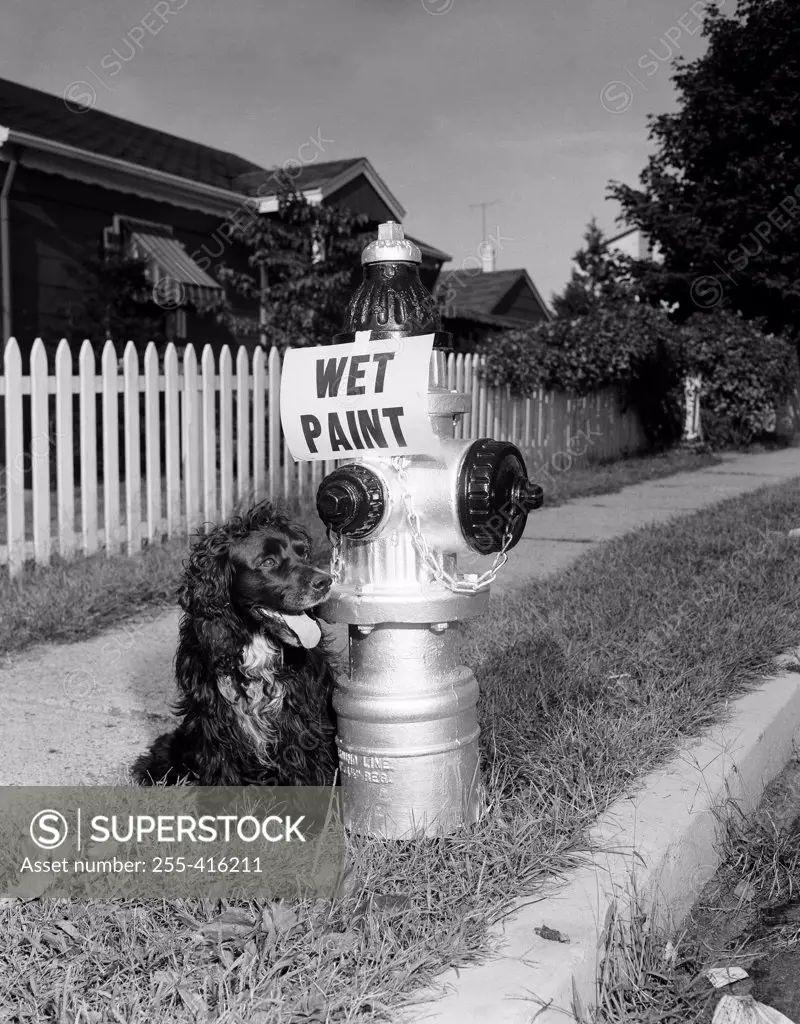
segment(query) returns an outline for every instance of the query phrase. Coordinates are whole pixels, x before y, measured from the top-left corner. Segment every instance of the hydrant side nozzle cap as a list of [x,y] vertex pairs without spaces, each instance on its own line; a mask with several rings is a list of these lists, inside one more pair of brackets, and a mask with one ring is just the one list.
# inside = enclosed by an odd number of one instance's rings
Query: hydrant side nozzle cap
[[506,543],[506,531],[511,530],[510,542],[505,549],[514,547],[524,531],[528,513],[541,506],[543,498],[542,488],[528,479],[523,457],[516,445],[489,438],[482,438],[473,442],[463,458],[458,481],[458,515],[462,533],[470,547],[484,554],[501,551]]
[[406,262],[421,263],[421,252],[418,246],[404,236],[403,226],[393,220],[379,224],[378,229],[378,238],[367,245],[363,251],[361,259],[362,265],[383,262]]
[[319,515],[325,525],[351,538],[359,538],[369,535],[384,514],[385,498],[380,480],[369,468],[354,463],[337,468],[324,478],[317,491],[316,506]]

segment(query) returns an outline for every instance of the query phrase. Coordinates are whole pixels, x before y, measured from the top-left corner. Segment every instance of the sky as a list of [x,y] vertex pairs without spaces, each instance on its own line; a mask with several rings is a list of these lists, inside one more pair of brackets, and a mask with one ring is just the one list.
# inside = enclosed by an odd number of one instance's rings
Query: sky
[[[62,96],[74,81],[92,83],[97,109],[237,154],[265,167],[291,160],[329,160],[366,156],[407,211],[405,230],[454,256],[453,266],[473,264],[482,236],[480,203],[486,203],[487,233],[498,241],[497,269],[526,268],[546,301],[565,284],[587,223],[593,215],[608,235],[618,232],[618,206],[605,196],[610,179],[635,185],[653,147],[647,137],[647,116],[676,108],[670,64],[679,53],[691,61],[705,50],[699,23],[704,3],[732,6],[732,0],[275,0],[3,0],[0,12],[0,76]],[[129,59],[119,68],[113,51]]]

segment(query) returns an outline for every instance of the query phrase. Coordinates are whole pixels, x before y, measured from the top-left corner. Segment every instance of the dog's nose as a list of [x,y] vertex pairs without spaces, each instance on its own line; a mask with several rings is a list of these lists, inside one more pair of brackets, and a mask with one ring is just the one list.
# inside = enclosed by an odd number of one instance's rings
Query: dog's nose
[[324,574],[316,579],[313,584],[314,589],[321,592],[329,589],[332,584],[332,577],[327,574]]

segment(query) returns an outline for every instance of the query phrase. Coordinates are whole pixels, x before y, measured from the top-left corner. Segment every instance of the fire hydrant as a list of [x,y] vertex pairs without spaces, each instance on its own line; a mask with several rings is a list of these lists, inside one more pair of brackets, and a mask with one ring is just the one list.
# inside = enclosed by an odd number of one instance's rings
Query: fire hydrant
[[[350,302],[340,342],[370,330],[370,343],[401,338],[406,346],[434,334],[428,390],[428,415],[439,447],[427,454],[383,456],[373,452],[340,464],[320,482],[316,507],[332,541],[334,588],[319,612],[324,620],[349,624],[349,676],[334,692],[345,822],[352,831],[399,839],[413,834],[442,835],[479,820],[484,804],[479,755],[478,685],[472,670],[458,663],[456,623],[487,612],[490,585],[524,530],[528,512],[542,505],[542,488],[529,481],[522,453],[515,445],[490,439],[455,440],[455,420],[470,409],[470,397],[446,387],[446,355],[452,336],[443,332],[435,301],[419,279],[420,249],[404,237],[400,225],[389,221],[363,252],[364,279]],[[459,573],[458,557],[494,554],[493,564],[482,573]]]

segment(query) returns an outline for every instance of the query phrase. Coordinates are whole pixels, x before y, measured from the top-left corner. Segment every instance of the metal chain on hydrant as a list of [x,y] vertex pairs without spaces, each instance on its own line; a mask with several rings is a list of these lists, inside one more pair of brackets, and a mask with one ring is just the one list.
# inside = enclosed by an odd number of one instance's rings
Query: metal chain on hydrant
[[330,571],[334,584],[340,583],[343,567],[343,562],[341,556],[341,535],[332,529],[328,529],[328,537],[332,546],[330,562]]
[[422,532],[418,513],[414,509],[412,497],[408,487],[408,476],[406,470],[407,456],[395,456],[390,459],[392,467],[397,473],[401,488],[401,496],[415,547],[423,562],[433,575],[435,580],[454,592],[471,594],[480,591],[494,582],[498,572],[508,560],[507,549],[514,537],[509,523],[505,526],[501,550],[496,554],[493,565],[481,575],[472,574],[475,578],[469,580],[465,574],[454,576],[445,570],[441,560],[437,560],[428,545]]

